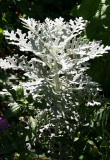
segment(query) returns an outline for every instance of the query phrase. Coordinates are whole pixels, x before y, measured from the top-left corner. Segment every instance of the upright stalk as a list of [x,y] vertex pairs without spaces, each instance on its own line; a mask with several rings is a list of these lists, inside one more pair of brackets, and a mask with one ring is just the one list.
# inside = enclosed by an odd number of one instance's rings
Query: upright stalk
[[54,61],[54,65],[55,73],[54,80],[55,86],[55,90],[58,91],[60,90],[60,84],[58,70],[58,65],[55,59]]

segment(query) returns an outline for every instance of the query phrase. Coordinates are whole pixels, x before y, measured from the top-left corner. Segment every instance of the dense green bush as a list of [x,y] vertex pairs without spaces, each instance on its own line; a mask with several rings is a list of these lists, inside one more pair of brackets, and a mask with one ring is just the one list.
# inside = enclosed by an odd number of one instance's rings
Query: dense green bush
[[[86,29],[86,33],[87,37],[91,40],[101,40],[104,45],[110,45],[110,25],[109,21],[110,17],[110,1],[108,0],[96,0],[98,1],[92,0],[82,0],[79,5],[77,5],[72,9],[71,14],[74,17],[78,17],[82,16],[84,19],[88,20],[88,23]],[[108,54],[102,58],[95,59],[94,61],[91,61],[91,69],[89,72],[93,79],[101,84],[104,90],[104,95],[109,98],[110,94],[109,90],[110,86],[110,76],[109,72],[110,68],[110,54]]]
[[[103,88],[103,94],[107,99],[106,98],[106,103],[98,110],[94,113],[95,119],[94,128],[94,132],[96,132],[95,136],[99,137],[98,138],[98,139],[94,137],[94,140],[97,140],[97,143],[100,150],[100,155],[102,154],[104,160],[110,158],[110,154],[109,149],[110,151],[109,144],[109,132],[110,134],[109,127],[109,119],[110,121],[109,112],[110,111],[109,106],[110,102],[109,101],[110,94],[109,90],[110,86],[110,53],[107,54],[101,58],[95,58],[97,59],[91,61],[91,67],[89,71],[88,69],[88,73],[93,79],[94,80],[100,83]],[[103,44],[108,45],[110,44],[110,25],[109,21],[110,17],[110,1],[108,0],[96,0],[98,1],[92,0],[82,0],[79,5],[77,5],[72,9],[71,14],[73,16],[78,16],[76,17],[82,16],[83,18],[88,20],[88,23],[86,29],[86,33],[87,37],[91,40],[95,39],[96,40],[101,40]]]

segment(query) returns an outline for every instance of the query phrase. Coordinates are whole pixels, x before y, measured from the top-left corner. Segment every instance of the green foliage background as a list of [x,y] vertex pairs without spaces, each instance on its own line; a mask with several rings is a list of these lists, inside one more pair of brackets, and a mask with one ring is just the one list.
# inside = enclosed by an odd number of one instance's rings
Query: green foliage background
[[[86,29],[86,33],[87,37],[91,40],[101,40],[104,45],[110,45],[110,6],[110,1],[108,0],[82,0],[79,5],[74,6],[71,12],[71,15],[74,17],[78,17],[82,16],[85,20],[88,20],[88,23]],[[110,90],[109,92],[110,84],[110,55],[109,53],[105,55],[103,57],[91,61],[91,69],[87,72],[92,76],[93,80],[94,80],[100,83],[102,88],[104,89],[104,94],[107,98],[108,97],[110,96]]]

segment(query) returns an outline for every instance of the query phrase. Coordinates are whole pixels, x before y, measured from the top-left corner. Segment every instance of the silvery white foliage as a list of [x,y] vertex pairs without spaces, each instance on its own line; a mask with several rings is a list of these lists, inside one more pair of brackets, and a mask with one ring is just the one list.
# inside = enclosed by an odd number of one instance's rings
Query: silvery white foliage
[[[57,18],[53,21],[48,18],[45,19],[44,23],[40,23],[40,21],[36,21],[31,18],[26,19],[20,18],[25,28],[29,30],[27,33],[23,33],[18,28],[16,32],[12,31],[10,34],[7,30],[3,32],[7,40],[8,38],[11,44],[18,45],[21,51],[26,51],[34,53],[35,57],[28,61],[26,56],[17,57],[19,55],[15,55],[12,57],[6,57],[6,59],[0,59],[0,66],[3,68],[11,68],[15,70],[19,69],[25,71],[24,75],[30,79],[26,82],[20,82],[24,89],[25,95],[27,97],[27,90],[30,91],[35,99],[39,97],[39,92],[44,88],[48,91],[41,96],[47,100],[47,104],[49,105],[53,104],[54,98],[59,96],[59,102],[63,104],[67,105],[69,98],[73,97],[73,92],[76,91],[81,95],[86,86],[91,87],[88,83],[91,83],[91,78],[84,74],[84,72],[87,68],[87,62],[91,59],[103,55],[103,53],[107,53],[109,46],[105,47],[98,42],[90,42],[84,38],[78,35],[84,30],[86,25],[84,21],[81,17],[74,20],[70,20],[69,22],[65,22],[63,18],[60,17],[59,19]],[[76,105],[76,99],[74,99],[73,105]],[[53,97],[46,94],[52,93]],[[68,56],[72,55],[72,59]],[[13,86],[13,88],[17,88],[17,86]]]
[[[8,43],[12,44],[17,45],[21,51],[31,52],[34,54],[34,58],[27,60],[27,56],[24,55],[20,57],[17,54],[12,57],[6,57],[6,59],[0,59],[0,64],[1,68],[11,68],[15,70],[21,70],[24,72],[24,76],[28,77],[27,82],[19,82],[19,85],[24,87],[24,93],[26,97],[31,93],[32,93],[34,99],[41,103],[44,99],[46,104],[49,108],[50,106],[49,111],[52,115],[51,123],[55,125],[55,136],[62,131],[62,133],[67,132],[71,137],[71,132],[75,130],[76,126],[80,125],[82,123],[81,118],[76,109],[81,106],[89,106],[99,105],[100,100],[98,94],[99,90],[98,84],[92,81],[91,79],[85,72],[88,67],[88,61],[96,57],[101,56],[105,53],[110,49],[110,47],[105,47],[98,42],[89,42],[89,40],[84,37],[79,36],[81,32],[85,29],[85,24],[84,20],[80,17],[73,21],[65,22],[63,18],[56,18],[55,20],[51,20],[47,17],[43,23],[41,23],[31,18],[26,19],[20,18],[25,28],[29,30],[27,33],[23,33],[18,28],[16,32],[12,31],[11,32],[5,31],[4,32],[5,37],[11,42]],[[43,125],[44,127],[39,128],[40,132],[49,127],[48,123],[44,119]],[[43,110],[40,116],[36,115],[34,118],[38,120],[42,115],[46,114],[48,110]],[[78,124],[72,124],[67,121],[68,119],[73,120]],[[12,88],[16,89],[18,86],[13,85]],[[83,118],[83,121],[86,122],[86,118]],[[53,137],[50,135],[51,139]],[[69,57],[72,56],[72,58]]]

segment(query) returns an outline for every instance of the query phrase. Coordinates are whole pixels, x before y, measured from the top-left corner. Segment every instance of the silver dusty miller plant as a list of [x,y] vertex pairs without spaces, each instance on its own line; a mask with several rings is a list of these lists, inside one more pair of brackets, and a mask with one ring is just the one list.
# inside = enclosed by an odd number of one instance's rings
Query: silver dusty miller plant
[[[15,55],[7,57],[4,60],[0,58],[0,64],[1,68],[17,70],[21,70],[25,73],[23,74],[29,79],[25,82],[19,82],[19,86],[23,86],[25,98],[31,93],[35,101],[41,102],[44,100],[49,109],[45,109],[37,114],[33,116],[33,117],[36,122],[40,119],[41,120],[42,115],[47,113],[47,111],[51,112],[52,117],[49,122],[44,121],[42,126],[38,127],[41,133],[39,136],[40,138],[44,136],[43,130],[48,130],[52,127],[54,128],[54,132],[50,133],[50,137],[47,138],[50,140],[50,146],[53,137],[58,136],[62,136],[65,132],[71,137],[74,131],[80,123],[80,116],[77,111],[79,107],[87,106],[86,107],[98,105],[100,104],[100,97],[98,94],[99,90],[98,84],[92,81],[90,77],[85,72],[88,67],[88,61],[96,57],[101,56],[105,53],[110,49],[110,47],[105,47],[98,42],[89,42],[89,40],[84,37],[79,36],[85,28],[85,23],[81,17],[74,20],[70,20],[69,22],[65,22],[63,18],[56,18],[55,20],[51,20],[48,18],[45,19],[44,24],[31,18],[26,19],[20,18],[25,28],[29,30],[27,33],[23,33],[18,28],[16,32],[12,31],[10,32],[4,31],[5,38],[9,40],[11,44],[18,46],[20,50],[30,54],[31,51],[35,56],[28,60],[26,54],[21,56]],[[76,122],[74,123],[69,123],[68,119]],[[16,89],[18,86],[13,85],[12,88]],[[3,90],[3,94],[7,90]],[[86,117],[82,120],[86,121]],[[36,108],[35,111],[38,113]],[[52,149],[52,145],[50,148]]]

